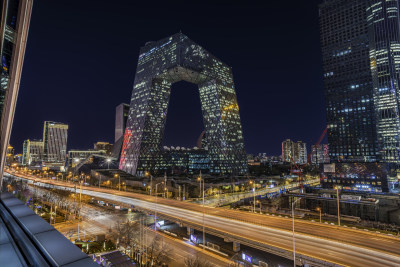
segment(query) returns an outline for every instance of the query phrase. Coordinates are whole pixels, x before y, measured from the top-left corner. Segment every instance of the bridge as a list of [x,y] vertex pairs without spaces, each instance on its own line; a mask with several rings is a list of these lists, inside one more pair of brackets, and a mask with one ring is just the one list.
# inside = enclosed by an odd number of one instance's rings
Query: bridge
[[[267,194],[271,194],[298,189],[300,185],[298,182],[294,182],[287,185],[282,185],[271,188],[267,188],[265,187],[261,189],[249,192],[227,193],[222,194],[217,196],[210,196],[205,198],[205,205],[215,207],[222,206],[237,202],[241,200],[265,195]],[[303,181],[303,185],[307,185],[314,186],[320,184],[320,178],[308,180]],[[199,198],[191,201],[194,203],[202,204],[202,200],[203,199]]]

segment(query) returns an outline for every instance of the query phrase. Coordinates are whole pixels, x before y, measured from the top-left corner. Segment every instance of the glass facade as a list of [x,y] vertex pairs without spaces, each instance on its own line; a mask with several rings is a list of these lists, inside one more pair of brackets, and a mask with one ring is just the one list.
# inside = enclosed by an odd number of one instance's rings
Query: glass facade
[[115,143],[116,143],[123,137],[129,112],[129,107],[131,107],[127,104],[122,103],[116,107],[116,111],[115,130]]
[[23,145],[22,164],[30,166],[31,165],[41,165],[41,161],[43,160],[43,144],[42,140],[29,140],[29,139],[24,141]]
[[54,163],[64,164],[66,159],[67,151],[67,143],[68,129],[68,125],[61,123],[53,122],[49,121],[45,121],[44,124],[43,138],[44,148],[44,160],[46,163],[46,165]]
[[1,62],[0,79],[0,165],[0,187],[1,189],[2,176],[7,153],[17,98],[22,70],[22,65],[24,57],[32,7],[32,0],[0,0],[1,16],[0,35],[0,58]]
[[162,160],[162,139],[166,120],[171,87],[173,83],[184,80],[198,85],[199,89],[204,124],[208,147],[209,172],[213,174],[243,174],[247,172],[247,165],[241,124],[231,68],[216,58],[203,48],[181,33],[172,36],[156,42],[149,42],[141,49],[135,78],[127,124],[125,131],[119,168],[134,175],[141,175],[146,171],[157,173],[161,171],[160,164]]
[[305,143],[301,141],[293,142],[292,140],[288,139],[282,142],[282,156],[283,162],[287,163],[291,163],[292,161],[298,164],[306,164],[307,162],[307,152],[306,143]]
[[370,48],[369,52],[373,87],[373,97],[375,106],[377,135],[380,157],[382,161],[390,163],[400,163],[400,158],[399,151],[400,145],[399,141],[400,129],[399,104],[400,45],[399,16],[399,4],[397,0],[371,0],[367,9],[367,18]]
[[158,172],[160,173],[164,172],[170,174],[195,174],[200,172],[200,170],[204,174],[209,172],[210,168],[210,162],[208,153],[208,149],[200,149],[196,147],[191,149],[182,147],[175,147],[164,147],[161,153],[162,157],[158,165]]
[[321,144],[317,146],[316,145],[312,145],[311,150],[311,163],[316,164],[326,163],[330,163],[329,154],[329,148],[327,144]]
[[389,163],[399,163],[399,136],[400,132],[399,111],[399,81],[400,38],[398,8],[398,0],[326,0],[320,7],[320,20],[324,75],[324,81],[327,107],[328,137],[330,158],[334,161],[361,162],[372,162],[377,161]]
[[373,89],[369,55],[369,41],[366,10],[368,6],[368,1],[362,0],[331,0],[323,3],[320,7],[320,21],[324,79],[328,132],[329,153],[332,161],[377,161],[377,141],[376,122],[373,98]]

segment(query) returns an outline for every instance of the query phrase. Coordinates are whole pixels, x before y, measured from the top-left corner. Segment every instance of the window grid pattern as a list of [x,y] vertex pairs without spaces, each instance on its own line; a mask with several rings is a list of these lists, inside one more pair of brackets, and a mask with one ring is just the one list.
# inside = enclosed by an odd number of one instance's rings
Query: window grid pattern
[[163,40],[148,43],[141,49],[135,79],[119,167],[126,172],[136,175],[142,175],[146,170],[157,174],[164,170],[164,166],[168,165],[162,151],[162,141],[168,108],[171,87],[173,83],[183,80],[197,84],[199,88],[205,131],[208,145],[207,149],[209,164],[209,172],[213,174],[243,174],[247,172],[247,164],[239,112],[231,69],[180,32]]

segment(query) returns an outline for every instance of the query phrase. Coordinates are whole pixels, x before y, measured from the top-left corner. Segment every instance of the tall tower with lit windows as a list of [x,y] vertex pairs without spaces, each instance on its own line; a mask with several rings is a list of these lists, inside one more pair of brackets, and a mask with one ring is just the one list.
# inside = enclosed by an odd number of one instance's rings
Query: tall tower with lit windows
[[400,124],[399,107],[400,43],[399,18],[399,0],[326,0],[320,7],[320,26],[327,114],[329,151],[331,160],[345,162],[371,162],[400,163]]
[[171,85],[176,82],[183,80],[197,84],[199,88],[203,118],[208,146],[207,151],[210,164],[209,172],[213,174],[243,174],[247,172],[247,164],[242,129],[231,68],[212,55],[202,47],[195,43],[182,33],[178,33],[167,38],[154,42],[149,42],[141,48],[138,63],[127,123],[125,131],[119,168],[129,173],[140,175],[147,171],[155,173],[164,172],[160,166],[163,160],[162,155],[162,141],[167,114]]

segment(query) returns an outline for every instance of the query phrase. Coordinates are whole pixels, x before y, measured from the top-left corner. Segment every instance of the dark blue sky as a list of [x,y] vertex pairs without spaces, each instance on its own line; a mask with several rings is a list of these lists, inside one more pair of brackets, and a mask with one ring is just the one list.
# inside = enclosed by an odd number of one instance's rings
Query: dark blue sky
[[[147,41],[162,39],[181,30],[185,34],[227,64],[232,66],[243,128],[247,153],[265,152],[270,155],[280,154],[282,140],[287,138],[306,141],[309,145],[317,140],[325,126],[325,115],[318,19],[318,1],[261,1],[257,4],[244,1],[176,1],[172,4],[166,2],[144,1],[140,4],[135,1],[62,1],[42,0],[34,2],[32,18],[11,142],[18,152],[22,151],[22,140],[41,138],[44,119],[70,124],[68,148],[90,149],[96,141],[114,141],[115,106],[123,102],[129,103],[133,84],[139,50]],[[183,82],[173,84],[164,144],[169,145],[194,146],[203,127],[198,93],[195,85]]]

